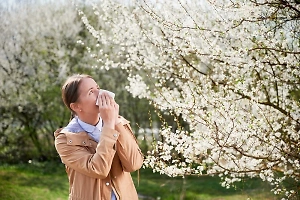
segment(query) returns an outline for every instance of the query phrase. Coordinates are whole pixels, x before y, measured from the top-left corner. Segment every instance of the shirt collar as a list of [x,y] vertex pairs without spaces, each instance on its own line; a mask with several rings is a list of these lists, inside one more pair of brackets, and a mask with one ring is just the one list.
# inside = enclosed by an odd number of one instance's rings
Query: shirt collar
[[98,123],[97,122],[96,126],[86,123],[79,119],[77,115],[76,117],[79,124],[85,131],[89,133],[93,133],[94,132],[96,127],[97,127],[100,132],[102,128],[102,120],[100,117]]

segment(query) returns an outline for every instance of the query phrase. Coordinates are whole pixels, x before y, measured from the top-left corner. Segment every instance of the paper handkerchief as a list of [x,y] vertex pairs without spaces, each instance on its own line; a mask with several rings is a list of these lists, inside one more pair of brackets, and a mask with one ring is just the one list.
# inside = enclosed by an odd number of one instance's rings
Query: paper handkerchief
[[96,100],[96,105],[98,106],[99,105],[98,98],[99,100],[99,95],[100,95],[104,92],[105,92],[111,97],[114,99],[115,95],[113,92],[107,90],[101,89],[99,90],[99,94]]

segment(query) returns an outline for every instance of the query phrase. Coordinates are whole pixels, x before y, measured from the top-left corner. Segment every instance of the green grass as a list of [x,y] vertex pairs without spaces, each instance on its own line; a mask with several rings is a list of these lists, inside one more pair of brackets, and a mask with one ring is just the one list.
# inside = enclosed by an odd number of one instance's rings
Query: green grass
[[57,163],[45,163],[41,164],[31,164],[11,166],[6,165],[0,166],[0,199],[3,200],[66,200],[68,197],[68,181],[67,177],[64,172],[64,165]]
[[[140,179],[138,185],[138,179],[137,172],[131,174],[132,175],[138,192],[142,200],[178,200],[182,197],[181,199],[190,200],[248,200],[272,200],[276,198],[270,193],[270,187],[266,184],[257,179],[248,179],[239,184],[236,188],[226,189],[220,186],[218,177],[188,177],[184,179],[179,177],[175,178],[170,178],[164,175],[154,174],[148,169],[140,169]],[[66,200],[68,197],[68,182],[63,165],[59,163],[31,163],[33,164],[11,165],[0,165],[0,200]],[[182,183],[185,179],[185,184]]]
[[184,184],[184,179],[179,177],[175,178],[171,178],[165,175],[153,174],[149,169],[145,170],[145,169],[140,171],[140,175],[139,186],[137,183],[137,173],[132,174],[137,189],[140,194],[144,194],[146,196],[150,196],[154,199],[169,200],[177,200],[181,199],[190,200],[247,200],[274,200],[276,199],[270,191],[271,187],[265,183],[258,179],[246,179],[240,183],[234,188],[227,189],[221,186],[219,177],[210,177],[206,176],[202,177],[186,177]]

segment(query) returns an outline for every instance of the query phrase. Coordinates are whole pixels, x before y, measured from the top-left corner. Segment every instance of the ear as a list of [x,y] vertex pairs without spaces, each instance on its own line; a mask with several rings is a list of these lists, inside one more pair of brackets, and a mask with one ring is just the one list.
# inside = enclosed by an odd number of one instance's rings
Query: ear
[[81,110],[78,105],[77,103],[72,103],[71,102],[70,107],[75,113],[79,113]]

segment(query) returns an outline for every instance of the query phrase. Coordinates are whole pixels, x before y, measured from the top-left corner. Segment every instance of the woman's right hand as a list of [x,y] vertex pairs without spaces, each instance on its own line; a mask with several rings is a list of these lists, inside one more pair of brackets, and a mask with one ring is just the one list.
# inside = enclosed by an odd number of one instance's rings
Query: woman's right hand
[[109,96],[110,95],[105,92],[104,92],[99,95],[99,101],[98,99],[100,117],[102,118],[104,125],[104,126],[109,128],[114,129],[115,125],[116,116],[117,116],[119,111],[119,107],[118,105],[113,98]]

